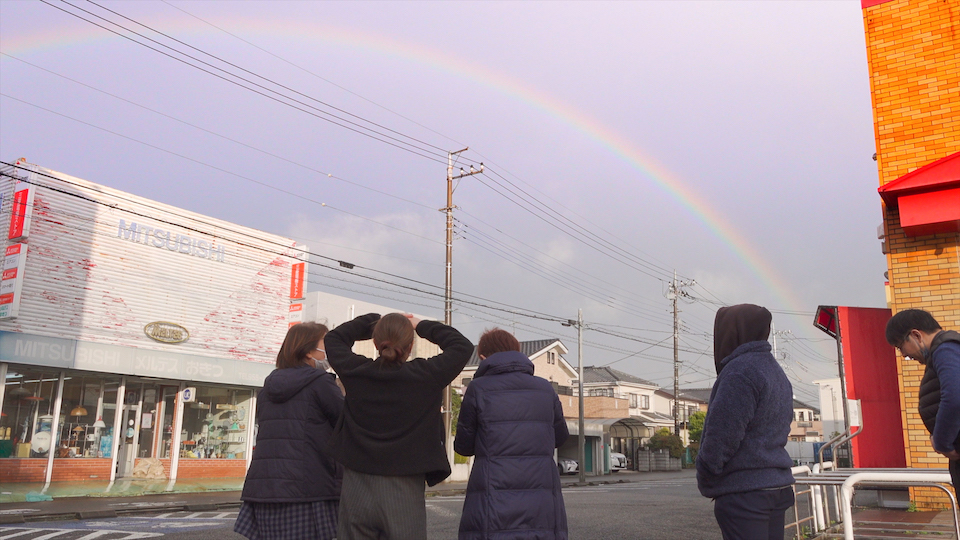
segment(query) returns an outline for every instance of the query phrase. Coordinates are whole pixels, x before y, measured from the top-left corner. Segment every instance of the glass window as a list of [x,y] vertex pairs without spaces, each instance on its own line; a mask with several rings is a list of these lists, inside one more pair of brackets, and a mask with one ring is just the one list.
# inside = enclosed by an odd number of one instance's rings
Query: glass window
[[5,387],[3,402],[0,406],[0,458],[16,457],[25,458],[46,458],[55,438],[53,432],[53,409],[59,377],[59,372],[23,366],[9,365],[4,383]]
[[231,459],[244,459],[248,423],[252,420],[249,415],[251,390],[222,387],[198,387],[196,391],[196,400],[185,405],[180,449],[182,458]]
[[650,408],[649,402],[649,398],[650,399],[648,395],[641,395],[640,397],[641,399],[640,404],[641,408],[646,410]]
[[160,458],[167,458],[171,457],[171,452],[172,436],[175,423],[176,403],[176,397],[179,391],[179,387],[172,387],[168,386],[162,388],[162,399],[158,405],[159,409],[156,416],[161,420],[160,445],[158,452]]
[[111,450],[113,422],[115,415],[117,389],[119,385],[119,378],[115,378],[77,374],[66,374],[64,381],[64,388],[61,407],[58,444],[55,457],[62,458],[97,457],[110,457]]
[[636,408],[638,405],[638,398],[637,394],[631,393],[629,395],[630,405],[628,405],[632,408]]
[[158,392],[159,388],[154,386],[148,386],[144,385],[142,392],[142,405],[140,417],[139,434],[137,449],[137,457],[144,458],[155,457],[154,452],[156,445],[156,433]]

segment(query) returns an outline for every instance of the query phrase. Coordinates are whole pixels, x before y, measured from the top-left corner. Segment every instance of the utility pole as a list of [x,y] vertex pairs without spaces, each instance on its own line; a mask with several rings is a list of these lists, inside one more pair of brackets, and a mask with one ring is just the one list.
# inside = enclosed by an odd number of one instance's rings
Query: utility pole
[[[471,165],[469,171],[464,171],[461,167],[459,175],[454,175],[453,164],[453,157],[469,149],[468,147],[454,152],[448,152],[447,183],[447,196],[446,207],[440,210],[446,212],[446,249],[445,282],[444,323],[448,326],[452,325],[452,262],[453,240],[453,181],[465,177],[481,173],[485,170],[482,162],[478,171]],[[444,415],[445,438],[448,461],[453,465],[453,445],[451,439],[452,425],[452,389],[449,384],[444,391],[442,410]]]
[[583,360],[583,343],[582,336],[583,326],[582,309],[578,309],[578,320],[569,320],[561,325],[566,326],[572,326],[577,328],[578,334],[578,399],[579,405],[578,428],[578,459],[579,481],[581,484],[585,483],[585,455],[584,410],[583,380],[584,376],[583,369],[584,365]]
[[676,272],[675,270],[673,281],[669,284],[668,297],[672,302],[673,320],[673,339],[674,361],[674,407],[675,435],[680,436],[680,407],[679,384],[679,335],[680,325],[678,304],[678,300],[681,296],[689,298],[689,294],[683,291],[683,287],[689,286],[695,283],[695,281],[687,282],[678,281]]

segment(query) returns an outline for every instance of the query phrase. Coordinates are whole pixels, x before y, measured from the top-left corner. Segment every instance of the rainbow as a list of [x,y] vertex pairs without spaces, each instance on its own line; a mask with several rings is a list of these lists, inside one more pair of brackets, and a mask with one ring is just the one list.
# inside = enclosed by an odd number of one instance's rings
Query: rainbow
[[[793,311],[808,311],[757,250],[741,233],[688,186],[649,156],[644,154],[626,138],[582,112],[538,89],[481,65],[468,62],[461,58],[414,44],[356,30],[295,21],[274,22],[233,17],[222,23],[233,32],[248,36],[259,35],[294,37],[309,41],[322,41],[401,59],[464,78],[520,101],[569,126],[608,150],[674,198],[746,264],[749,269],[784,306]],[[57,28],[48,27],[40,31],[0,43],[0,49],[17,57],[93,42],[119,40],[117,36],[90,25],[78,24]],[[195,19],[182,15],[151,20],[151,26],[161,29],[176,28],[178,34],[211,34],[219,31]]]

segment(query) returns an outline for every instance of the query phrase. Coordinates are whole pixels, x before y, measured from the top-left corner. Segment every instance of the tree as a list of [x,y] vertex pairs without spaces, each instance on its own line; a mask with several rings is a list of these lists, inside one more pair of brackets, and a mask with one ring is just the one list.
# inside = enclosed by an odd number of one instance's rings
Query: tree
[[667,449],[671,457],[677,458],[681,458],[684,449],[682,440],[679,436],[674,434],[667,428],[661,428],[654,436],[650,438],[649,445],[649,449],[654,450]]
[[[451,436],[455,438],[457,425],[462,402],[462,396],[457,391],[453,391],[451,398]],[[468,458],[459,454],[454,451],[454,463],[459,464],[463,464],[468,462]]]
[[702,411],[697,411],[688,417],[687,426],[689,437],[691,442],[699,442],[702,435],[706,413]]

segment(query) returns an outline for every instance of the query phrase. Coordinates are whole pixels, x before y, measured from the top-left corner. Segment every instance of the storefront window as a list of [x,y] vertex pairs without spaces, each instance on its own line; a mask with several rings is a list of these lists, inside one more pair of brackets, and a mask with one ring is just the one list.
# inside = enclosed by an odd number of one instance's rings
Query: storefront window
[[222,387],[197,387],[195,402],[185,404],[181,440],[181,458],[197,458],[244,459],[249,418],[251,391]]
[[57,458],[111,457],[113,421],[115,417],[116,405],[116,395],[119,379],[114,377],[88,376],[68,373],[65,378],[60,416],[59,437],[56,454]]
[[159,414],[162,421],[162,429],[160,439],[159,458],[171,458],[171,452],[172,436],[175,424],[176,402],[176,398],[178,391],[178,387],[163,387]]
[[18,457],[25,458],[46,458],[54,441],[53,426],[53,408],[60,372],[17,366],[10,364],[4,381],[5,389],[3,402],[0,406],[0,458]]
[[138,457],[143,458],[154,457],[153,450],[156,445],[155,429],[156,421],[158,394],[159,388],[144,386],[142,394],[143,398],[140,420],[140,424]]

